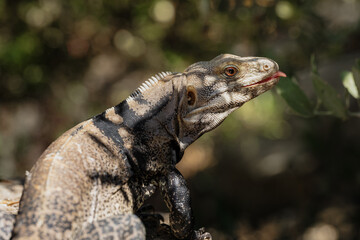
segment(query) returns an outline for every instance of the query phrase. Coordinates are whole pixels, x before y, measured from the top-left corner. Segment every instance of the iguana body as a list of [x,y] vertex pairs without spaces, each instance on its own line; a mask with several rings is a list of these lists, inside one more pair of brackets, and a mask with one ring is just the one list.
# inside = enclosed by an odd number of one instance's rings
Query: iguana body
[[129,97],[118,105],[72,128],[51,144],[36,163],[27,177],[18,215],[12,235],[14,239],[105,239],[111,235],[116,239],[145,239],[145,230],[143,224],[134,214],[151,195],[159,187],[170,212],[170,223],[172,235],[180,239],[211,239],[210,234],[194,230],[189,191],[183,178],[174,165],[179,162],[186,148],[204,133],[216,127],[233,111],[246,102],[273,87],[284,74],[278,71],[278,66],[274,61],[264,58],[249,57],[243,58],[225,53],[210,61],[196,63],[187,68],[183,73],[160,73],[146,82]]

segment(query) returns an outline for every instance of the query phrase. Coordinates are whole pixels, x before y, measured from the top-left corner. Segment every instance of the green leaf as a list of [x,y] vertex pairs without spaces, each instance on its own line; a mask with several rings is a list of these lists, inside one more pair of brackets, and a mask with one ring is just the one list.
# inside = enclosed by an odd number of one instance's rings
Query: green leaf
[[341,100],[334,88],[332,87],[326,82],[322,79],[321,79],[319,75],[313,72],[312,75],[312,79],[315,91],[318,97],[319,98],[326,109],[332,112],[333,115],[344,120],[348,117],[347,115],[347,111],[344,104]]
[[354,98],[359,99],[359,92],[354,80],[353,73],[346,71],[342,80],[343,85]]
[[276,88],[277,92],[285,101],[290,108],[296,113],[304,117],[309,117],[313,116],[313,107],[309,100],[303,91],[296,82],[295,79],[285,78],[281,78]]
[[359,93],[360,91],[360,60],[358,60],[357,59],[356,64],[352,69],[352,73],[354,81],[355,84],[358,91]]
[[316,62],[315,56],[316,55],[312,54],[310,60],[312,72],[317,74],[318,72],[318,70]]

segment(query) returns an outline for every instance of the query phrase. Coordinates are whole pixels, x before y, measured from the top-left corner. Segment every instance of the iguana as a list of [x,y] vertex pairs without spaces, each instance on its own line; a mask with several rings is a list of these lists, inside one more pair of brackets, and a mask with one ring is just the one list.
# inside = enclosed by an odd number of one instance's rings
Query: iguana
[[184,178],[175,166],[181,159],[186,148],[203,134],[215,128],[232,112],[248,101],[272,88],[285,74],[279,71],[278,64],[272,60],[260,57],[241,57],[224,53],[209,61],[199,62],[191,65],[183,73],[162,72],[146,81],[124,101],[100,114],[73,127],[52,143],[42,155],[27,175],[23,194],[20,203],[20,207],[12,233],[12,239],[145,239],[145,227],[135,213],[156,190],[160,189],[165,202],[170,211],[170,224],[171,234],[178,239],[211,239],[211,235],[201,230],[195,230],[192,212],[190,205],[190,194]]

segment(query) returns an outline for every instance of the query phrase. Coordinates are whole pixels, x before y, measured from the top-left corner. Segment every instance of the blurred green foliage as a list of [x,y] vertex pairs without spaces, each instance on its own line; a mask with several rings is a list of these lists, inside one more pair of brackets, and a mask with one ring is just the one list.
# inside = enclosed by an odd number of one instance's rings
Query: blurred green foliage
[[311,103],[306,95],[301,89],[295,79],[281,79],[277,87],[277,92],[278,92],[280,96],[282,96],[292,110],[300,115],[304,117],[309,117],[313,116],[313,107]]
[[[305,117],[312,117],[316,115],[332,115],[345,121],[349,116],[360,117],[360,112],[352,112],[348,110],[349,106],[349,95],[356,99],[359,99],[360,83],[359,75],[360,71],[360,67],[357,67],[359,60],[356,60],[357,64],[352,68],[352,72],[348,71],[344,71],[342,79],[343,86],[346,90],[346,99],[342,100],[339,93],[330,85],[320,77],[315,62],[314,55],[311,59],[312,67],[312,71],[311,76],[316,95],[317,95],[317,102],[316,106],[312,106],[311,102],[306,95],[297,84],[296,80],[292,79],[282,79],[279,83],[277,88],[278,92],[284,99],[290,108],[299,115]],[[323,105],[327,111],[323,112],[318,109]],[[360,107],[360,102],[358,101],[358,107]]]
[[[102,0],[24,0],[12,1],[0,0],[0,178],[22,177],[49,144],[65,130],[123,100],[143,81],[158,71],[182,71],[193,62],[210,59],[221,53],[231,53],[243,56],[252,55],[269,57],[277,61],[289,78],[281,80],[277,89],[279,95],[269,92],[250,102],[234,113],[216,130],[204,136],[186,152],[184,162],[179,167],[189,180],[193,195],[194,209],[198,224],[210,227],[215,239],[359,239],[360,210],[358,204],[360,198],[359,125],[357,114],[359,106],[355,91],[359,89],[360,83],[358,63],[354,65],[355,59],[360,57],[360,2],[356,0],[238,0],[197,0],[181,1],[159,0],[155,1],[125,0],[118,1]],[[309,58],[317,55],[318,69],[313,72]],[[346,93],[340,76],[344,70],[353,75],[344,82]],[[293,112],[310,118],[300,118]]]

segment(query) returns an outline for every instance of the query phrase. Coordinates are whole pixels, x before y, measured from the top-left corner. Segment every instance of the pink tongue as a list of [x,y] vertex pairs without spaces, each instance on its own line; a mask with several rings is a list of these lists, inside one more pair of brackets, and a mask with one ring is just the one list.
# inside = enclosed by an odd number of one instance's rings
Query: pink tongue
[[272,78],[285,77],[287,77],[286,74],[280,71],[279,71],[273,75]]

